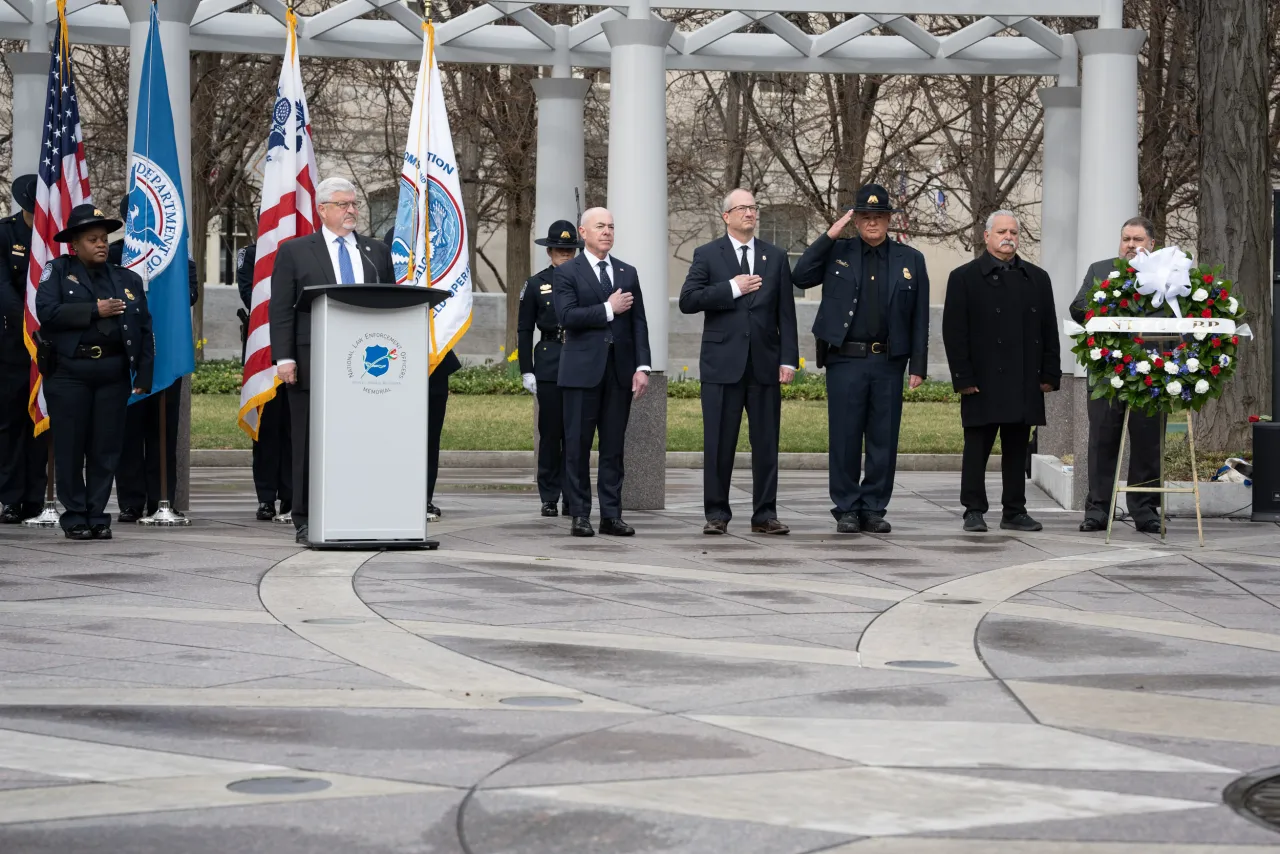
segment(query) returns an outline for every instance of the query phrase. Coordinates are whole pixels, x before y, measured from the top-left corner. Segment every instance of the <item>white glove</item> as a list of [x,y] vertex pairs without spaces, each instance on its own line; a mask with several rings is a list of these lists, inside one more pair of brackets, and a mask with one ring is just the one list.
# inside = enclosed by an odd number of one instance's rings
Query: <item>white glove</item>
[[534,374],[530,373],[522,374],[522,382],[525,389],[530,393],[536,395],[537,391],[537,382]]

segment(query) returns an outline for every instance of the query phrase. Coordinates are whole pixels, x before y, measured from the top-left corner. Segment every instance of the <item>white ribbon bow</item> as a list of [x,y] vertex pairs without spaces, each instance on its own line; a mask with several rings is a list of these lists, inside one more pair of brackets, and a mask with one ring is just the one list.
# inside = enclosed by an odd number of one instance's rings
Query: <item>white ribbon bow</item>
[[1179,297],[1192,295],[1189,272],[1193,265],[1191,258],[1177,246],[1169,246],[1152,253],[1142,250],[1128,263],[1137,271],[1138,293],[1152,298],[1152,305],[1158,309],[1163,302],[1168,302],[1176,317],[1182,317],[1178,301]]

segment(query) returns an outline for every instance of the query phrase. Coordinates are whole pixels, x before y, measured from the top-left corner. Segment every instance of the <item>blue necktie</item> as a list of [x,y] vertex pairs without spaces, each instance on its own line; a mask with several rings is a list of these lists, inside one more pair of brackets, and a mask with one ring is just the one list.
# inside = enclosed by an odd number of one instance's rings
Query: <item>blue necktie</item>
[[338,247],[339,270],[340,276],[340,284],[354,284],[355,275],[350,256],[344,238],[336,238],[335,241]]

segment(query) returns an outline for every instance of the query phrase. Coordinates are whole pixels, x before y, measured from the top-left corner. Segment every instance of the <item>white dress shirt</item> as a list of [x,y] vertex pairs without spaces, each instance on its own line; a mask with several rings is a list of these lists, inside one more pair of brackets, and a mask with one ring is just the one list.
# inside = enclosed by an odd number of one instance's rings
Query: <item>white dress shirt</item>
[[[341,270],[339,259],[337,240],[342,240],[346,245],[354,276],[354,284],[364,284],[364,269],[362,257],[354,233],[350,233],[341,238],[323,225],[321,231],[333,268],[335,283],[341,279]],[[277,366],[296,363],[294,359],[277,359]]]
[[[755,260],[754,236],[746,244],[739,241],[731,235],[728,235],[732,245],[735,260],[741,263],[741,248],[745,246],[747,249],[747,264],[751,274],[755,274],[754,266]],[[740,298],[743,294],[737,283],[731,279],[730,284],[734,299]]]
[[[602,260],[605,264],[612,287],[616,290],[618,286],[615,267],[612,261],[611,255],[607,255],[602,259],[594,255],[590,250],[585,250],[584,256],[590,265],[599,282],[604,286],[599,265]],[[611,323],[614,319],[613,309],[606,298],[604,305],[607,321]],[[636,371],[651,371],[650,365],[638,365]]]

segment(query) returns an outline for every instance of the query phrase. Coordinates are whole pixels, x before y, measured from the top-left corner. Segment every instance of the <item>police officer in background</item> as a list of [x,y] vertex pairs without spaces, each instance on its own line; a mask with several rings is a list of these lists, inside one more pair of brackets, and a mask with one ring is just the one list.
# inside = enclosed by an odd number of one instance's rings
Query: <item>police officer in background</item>
[[69,244],[73,254],[56,258],[45,266],[36,296],[36,311],[42,338],[41,365],[53,436],[57,497],[66,509],[59,520],[68,540],[110,539],[112,535],[106,507],[124,440],[126,412],[130,395],[150,392],[154,358],[154,342],[142,279],[135,273],[108,262],[108,236],[124,224],[108,217],[88,203],[71,209],[66,228],[54,236],[56,242]]
[[[255,518],[260,521],[271,521],[278,514],[283,517],[291,513],[293,501],[291,424],[288,401],[288,385],[280,382],[275,389],[275,396],[263,406],[259,419],[258,439],[252,444],[252,466],[253,480],[258,502]],[[238,252],[236,275],[238,289],[245,311],[251,311],[254,268],[256,261],[256,244],[249,244]]]
[[29,412],[31,358],[24,341],[24,317],[37,175],[30,174],[17,177],[12,184],[13,198],[22,211],[0,220],[0,313],[3,317],[3,327],[0,331],[0,502],[3,506],[0,523],[13,524],[40,514],[47,486],[48,431],[33,437],[33,424]]
[[[164,451],[166,472],[166,499],[173,503],[177,482],[176,452],[182,381],[180,377],[170,386],[128,407],[123,447],[116,474],[117,503],[121,509],[117,519],[122,523],[134,523],[145,515],[149,516],[155,513],[161,498],[160,479],[160,424],[162,405],[164,409],[166,439]],[[194,306],[199,296],[197,273],[194,260],[188,258],[190,305]],[[108,263],[119,266],[123,264],[124,238],[110,243]],[[129,199],[127,195],[119,203],[120,220],[127,222]],[[175,510],[176,516],[184,515]]]
[[[577,237],[575,225],[568,221],[557,221],[551,225],[546,238],[534,240],[536,244],[546,247],[550,266],[528,279],[521,290],[518,325],[518,357],[524,387],[537,397],[539,442],[537,483],[542,504],[541,516],[557,517],[557,504],[561,498],[564,469],[564,433],[563,398],[557,382],[560,354],[564,339],[564,331],[559,325],[553,299],[553,274],[555,268],[573,259],[583,244]],[[535,350],[533,342],[533,332],[535,325],[542,334]]]
[[[888,227],[893,209],[885,187],[869,183],[857,192],[855,205],[806,250],[793,269],[792,284],[803,289],[822,284],[822,299],[813,325],[819,364],[827,367],[830,450],[829,484],[838,533],[890,533],[891,525],[884,517],[894,483],[903,400],[903,377],[909,372],[911,389],[923,383],[926,372],[929,322],[929,281],[923,254],[888,238]],[[848,240],[839,237],[852,219],[858,235]],[[865,475],[860,479],[865,438]]]

